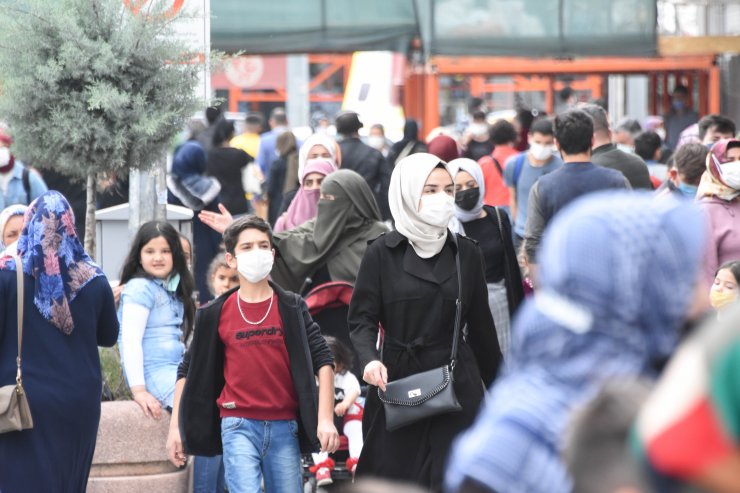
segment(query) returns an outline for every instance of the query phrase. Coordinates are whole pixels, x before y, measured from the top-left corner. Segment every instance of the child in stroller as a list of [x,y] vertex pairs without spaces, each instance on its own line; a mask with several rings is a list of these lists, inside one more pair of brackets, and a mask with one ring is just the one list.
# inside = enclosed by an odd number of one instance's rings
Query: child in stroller
[[[347,441],[349,455],[345,463],[345,469],[354,476],[357,463],[363,444],[362,425],[363,408],[357,401],[361,393],[359,381],[350,371],[353,358],[352,351],[333,336],[324,336],[329,347],[334,355],[335,367],[334,387],[335,391],[335,424]],[[323,486],[333,483],[331,473],[336,464],[326,451],[316,454],[312,454],[314,463],[310,470],[315,473],[317,486]]]
[[333,481],[352,480],[363,443],[362,422],[364,399],[361,394],[362,390],[358,377],[357,359],[349,338],[349,332],[347,324],[347,312],[353,289],[352,284],[345,282],[330,282],[316,287],[307,294],[305,298],[313,319],[318,323],[335,360],[335,425],[340,432],[341,448],[331,456],[325,453],[313,454],[311,458],[306,457],[306,473],[304,477],[312,486],[325,486],[333,483]]

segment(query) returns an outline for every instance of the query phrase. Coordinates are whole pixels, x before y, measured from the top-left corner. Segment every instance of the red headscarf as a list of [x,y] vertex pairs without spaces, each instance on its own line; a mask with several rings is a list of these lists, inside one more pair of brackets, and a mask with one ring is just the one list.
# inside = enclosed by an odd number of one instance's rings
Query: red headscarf
[[446,162],[459,158],[460,154],[457,144],[454,139],[444,134],[440,134],[428,143],[428,149],[429,153],[434,155]]

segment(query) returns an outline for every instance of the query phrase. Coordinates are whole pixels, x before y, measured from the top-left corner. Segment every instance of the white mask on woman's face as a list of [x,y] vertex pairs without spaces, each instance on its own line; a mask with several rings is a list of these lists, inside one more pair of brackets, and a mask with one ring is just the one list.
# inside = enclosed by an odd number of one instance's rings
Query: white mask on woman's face
[[272,250],[260,249],[254,249],[247,252],[240,253],[236,256],[238,272],[251,283],[257,283],[263,280],[270,274],[274,260]]
[[421,207],[419,211],[419,216],[421,220],[430,225],[441,228],[446,228],[454,213],[454,197],[444,192],[438,192],[438,193],[422,195],[421,202]]
[[740,190],[740,161],[732,161],[734,162],[725,163],[720,165],[721,169],[722,180],[730,187],[736,190]]
[[370,146],[378,150],[384,149],[383,148],[385,144],[385,140],[384,137],[377,135],[371,135],[368,137],[367,144]]

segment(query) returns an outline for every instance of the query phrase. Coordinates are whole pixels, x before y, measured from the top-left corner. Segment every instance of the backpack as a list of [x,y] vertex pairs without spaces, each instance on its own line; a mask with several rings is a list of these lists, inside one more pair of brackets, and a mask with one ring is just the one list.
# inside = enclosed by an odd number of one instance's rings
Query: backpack
[[30,178],[29,179],[30,174],[30,170],[28,168],[24,167],[22,171],[22,182],[24,190],[26,194],[26,205],[30,205],[31,201]]
[[515,162],[515,166],[513,176],[513,187],[516,192],[518,181],[521,174],[522,169],[524,164],[524,160],[526,155],[526,151],[518,154]]

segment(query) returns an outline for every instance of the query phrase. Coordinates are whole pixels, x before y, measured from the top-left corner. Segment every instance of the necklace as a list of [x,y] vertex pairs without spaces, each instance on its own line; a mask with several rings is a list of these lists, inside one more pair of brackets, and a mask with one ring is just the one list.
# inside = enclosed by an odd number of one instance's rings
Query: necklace
[[263,323],[266,319],[270,312],[273,305],[274,298],[274,294],[273,292],[270,298],[270,302],[266,312],[262,319],[256,322],[253,322],[247,319],[242,310],[241,305],[241,298],[237,291],[237,304],[239,312],[242,318],[247,324],[254,325],[259,325]]

